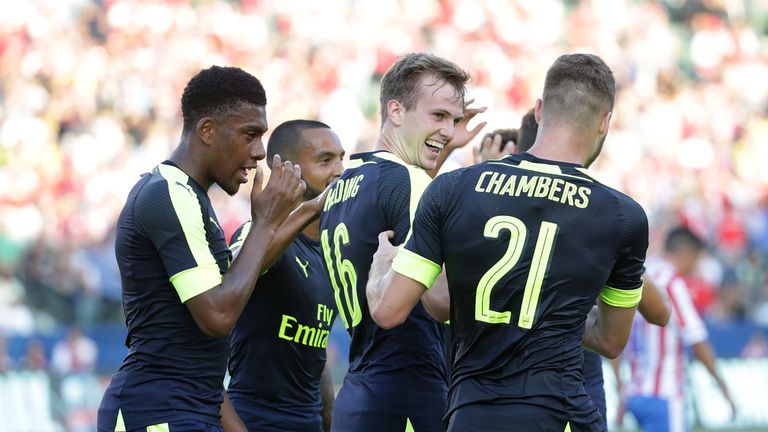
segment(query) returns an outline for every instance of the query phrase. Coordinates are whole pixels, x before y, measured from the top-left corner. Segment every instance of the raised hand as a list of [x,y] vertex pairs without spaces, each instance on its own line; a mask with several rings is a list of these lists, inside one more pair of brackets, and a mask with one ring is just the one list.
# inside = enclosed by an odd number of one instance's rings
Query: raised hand
[[472,108],[468,107],[474,102],[474,98],[465,102],[464,109],[463,118],[456,126],[453,139],[446,146],[451,150],[465,146],[469,142],[486,126],[487,122],[484,121],[475,126],[471,131],[467,129],[469,123],[477,114],[485,112],[488,107]]
[[502,135],[497,133],[491,137],[490,134],[486,135],[481,142],[480,147],[475,150],[475,162],[478,163],[484,162],[490,160],[494,160],[515,152],[515,142],[513,141],[502,142]]
[[266,186],[262,191],[263,174],[260,168],[257,168],[256,176],[251,193],[251,214],[253,223],[264,223],[275,230],[284,222],[287,217],[300,203],[307,186],[301,177],[301,169],[299,165],[295,165],[289,161],[283,163],[279,155],[275,155],[272,162],[271,174]]

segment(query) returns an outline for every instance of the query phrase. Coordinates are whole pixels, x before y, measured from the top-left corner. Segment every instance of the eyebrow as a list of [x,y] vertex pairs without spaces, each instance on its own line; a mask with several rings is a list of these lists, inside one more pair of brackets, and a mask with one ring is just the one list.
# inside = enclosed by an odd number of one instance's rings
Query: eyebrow
[[336,157],[337,155],[340,157],[344,157],[342,156],[346,153],[342,152],[338,154],[333,152],[326,151],[325,151],[318,153],[316,157],[318,158],[331,157]]
[[248,131],[253,130],[262,134],[267,133],[265,132],[269,129],[268,128],[261,124],[257,123],[251,123],[243,125],[239,128],[239,129],[244,132]]

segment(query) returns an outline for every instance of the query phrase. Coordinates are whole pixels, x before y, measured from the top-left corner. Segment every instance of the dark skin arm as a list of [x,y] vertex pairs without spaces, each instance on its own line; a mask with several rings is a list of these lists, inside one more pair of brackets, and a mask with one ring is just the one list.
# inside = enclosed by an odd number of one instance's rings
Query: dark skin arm
[[331,373],[328,363],[326,364],[321,377],[321,383],[320,387],[322,402],[322,407],[323,427],[325,432],[331,432],[332,415],[335,399],[335,395]]
[[298,235],[309,225],[320,217],[320,213],[324,205],[328,192],[332,188],[329,186],[324,192],[317,197],[308,201],[303,202],[296,210],[289,215],[283,224],[279,227],[274,236],[261,266],[261,272],[263,272],[271,267],[279,258]]
[[261,191],[262,175],[258,170],[251,194],[251,209],[253,225],[245,240],[238,256],[224,276],[221,284],[188,300],[186,304],[199,328],[207,335],[213,337],[226,337],[237,320],[250,297],[275,233],[291,212],[299,203],[306,187],[301,178],[301,169],[290,162],[283,163],[277,155],[272,164],[272,174],[265,188]]
[[226,391],[224,391],[223,394],[224,399],[220,410],[222,426],[224,432],[247,432],[247,429],[237,414],[228,398]]

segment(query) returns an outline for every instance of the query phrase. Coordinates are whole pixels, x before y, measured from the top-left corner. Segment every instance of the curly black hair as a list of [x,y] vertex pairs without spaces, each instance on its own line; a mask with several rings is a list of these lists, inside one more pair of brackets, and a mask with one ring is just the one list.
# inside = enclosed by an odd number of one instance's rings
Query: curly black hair
[[194,130],[199,119],[205,116],[217,117],[240,103],[246,102],[259,106],[266,106],[266,96],[264,88],[257,78],[237,67],[227,67],[213,66],[199,72],[189,81],[184,90],[181,101],[183,118],[183,131],[184,135]]

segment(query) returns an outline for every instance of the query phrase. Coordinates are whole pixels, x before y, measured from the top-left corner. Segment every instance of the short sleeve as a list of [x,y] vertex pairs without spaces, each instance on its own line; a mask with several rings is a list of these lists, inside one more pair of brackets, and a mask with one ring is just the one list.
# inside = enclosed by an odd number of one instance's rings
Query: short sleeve
[[187,185],[177,182],[157,182],[145,192],[143,198],[135,208],[135,216],[159,254],[168,275],[182,302],[219,285],[222,279],[219,267],[210,250],[204,223],[202,207],[194,191]]
[[605,303],[615,307],[631,308],[637,305],[642,295],[642,275],[644,271],[644,264],[648,243],[648,227],[647,216],[641,207],[636,202],[621,194],[619,201],[619,213],[620,223],[615,263],[600,297]]
[[397,272],[419,282],[428,289],[430,288],[441,271],[444,260],[440,235],[442,229],[443,215],[455,176],[451,173],[438,176],[426,189],[416,210],[411,234],[404,248],[400,250],[393,263],[393,269]]

